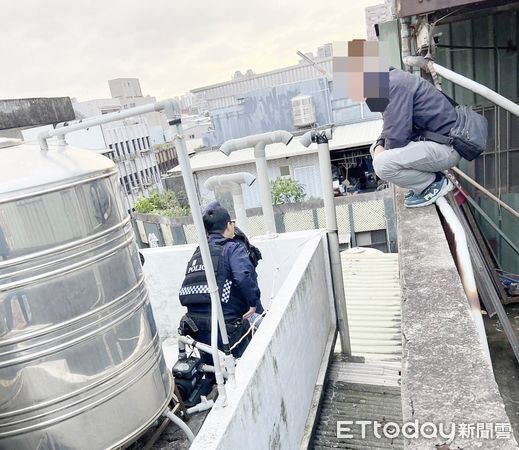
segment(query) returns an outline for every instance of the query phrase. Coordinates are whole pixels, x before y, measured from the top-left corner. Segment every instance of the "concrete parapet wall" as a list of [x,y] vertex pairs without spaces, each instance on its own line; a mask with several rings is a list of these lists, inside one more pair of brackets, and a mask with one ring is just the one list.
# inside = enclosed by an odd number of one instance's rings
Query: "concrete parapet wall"
[[[427,438],[423,436],[405,440],[405,449],[421,450],[441,448],[445,450],[464,449],[517,449],[517,443],[513,437],[509,439],[486,438],[484,433],[478,433],[477,424],[502,424],[510,430],[509,421],[489,362],[486,358],[473,321],[468,303],[435,206],[407,210],[403,205],[403,190],[397,190],[396,204],[402,297],[402,332],[403,336],[402,389],[403,423],[417,421],[420,426],[429,421],[437,426],[441,424],[449,431],[454,424],[456,432],[453,440],[437,437]],[[463,437],[462,429],[465,424],[473,425],[472,437]]]
[[228,390],[228,405],[223,409],[211,411],[191,447],[192,450],[203,449],[294,449],[299,448],[313,397],[315,387],[326,346],[335,329],[335,324],[326,235],[322,233],[306,243],[273,301],[269,312],[237,366],[236,373],[237,388]]

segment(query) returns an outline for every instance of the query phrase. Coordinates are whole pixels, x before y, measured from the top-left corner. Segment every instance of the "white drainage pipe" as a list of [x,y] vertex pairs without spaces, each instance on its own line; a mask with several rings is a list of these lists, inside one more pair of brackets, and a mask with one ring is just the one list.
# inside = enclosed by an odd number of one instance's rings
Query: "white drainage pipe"
[[186,423],[184,422],[178,417],[170,410],[168,409],[165,413],[165,415],[183,431],[191,444],[194,441],[195,437],[193,433]]
[[256,179],[252,174],[245,172],[240,172],[233,174],[228,174],[217,176],[213,176],[207,179],[204,185],[206,189],[215,191],[218,188],[222,188],[225,190],[230,191],[233,197],[234,208],[236,215],[237,226],[247,235],[249,234],[248,224],[244,202],[242,187],[244,185],[251,186]]
[[254,148],[254,155],[256,163],[257,177],[258,181],[266,231],[267,237],[274,237],[277,235],[276,230],[274,214],[272,203],[270,184],[268,173],[265,148],[267,144],[277,143],[281,142],[288,146],[293,137],[291,133],[282,130],[272,132],[249,136],[237,139],[232,139],[223,143],[220,149],[223,153],[228,156],[234,151],[250,148]]

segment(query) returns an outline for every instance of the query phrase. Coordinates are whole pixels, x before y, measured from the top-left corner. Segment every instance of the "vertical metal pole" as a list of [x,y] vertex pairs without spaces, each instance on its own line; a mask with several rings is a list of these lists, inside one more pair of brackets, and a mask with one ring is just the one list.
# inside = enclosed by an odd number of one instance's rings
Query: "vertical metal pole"
[[316,141],[318,145],[318,155],[326,221],[328,232],[328,237],[330,257],[332,273],[336,312],[342,350],[343,354],[351,355],[351,347],[347,315],[347,310],[344,289],[344,285],[341,260],[339,248],[338,231],[331,170],[331,161],[327,133],[323,132],[316,135]]
[[348,206],[348,216],[350,228],[350,237],[351,247],[357,247],[356,235],[355,231],[354,216],[352,204],[350,203]]
[[258,142],[254,148],[254,154],[256,163],[257,179],[259,186],[264,220],[267,236],[273,237],[277,235],[271,194],[265,150],[266,142]]
[[223,406],[226,402],[226,394],[223,375],[218,352],[218,325],[220,325],[220,330],[225,354],[230,354],[228,339],[215,275],[200,208],[195,188],[193,174],[190,164],[187,149],[182,131],[180,118],[176,118],[174,112],[166,110],[168,120],[174,139],[180,165],[193,220],[196,228],[198,241],[200,248],[211,299],[211,344],[215,374],[219,396],[217,400],[218,406]]
[[244,202],[242,189],[242,185],[239,184],[232,189],[232,194],[233,198],[234,208],[236,215],[236,219],[238,227],[249,237],[249,231],[248,224]]

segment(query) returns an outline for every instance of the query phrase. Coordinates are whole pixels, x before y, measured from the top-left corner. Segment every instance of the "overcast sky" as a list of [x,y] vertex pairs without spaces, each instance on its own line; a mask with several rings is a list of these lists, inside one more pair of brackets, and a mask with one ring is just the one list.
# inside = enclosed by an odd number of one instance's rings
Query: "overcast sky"
[[299,58],[295,51],[314,52],[324,43],[366,37],[365,7],[381,3],[382,0],[143,0],[10,0],[2,4],[0,35],[0,99],[54,96],[69,96],[84,100],[110,97],[107,80],[120,77],[139,77],[143,93],[160,99],[183,94],[191,89],[229,80],[236,70],[251,69],[257,73],[295,64]]

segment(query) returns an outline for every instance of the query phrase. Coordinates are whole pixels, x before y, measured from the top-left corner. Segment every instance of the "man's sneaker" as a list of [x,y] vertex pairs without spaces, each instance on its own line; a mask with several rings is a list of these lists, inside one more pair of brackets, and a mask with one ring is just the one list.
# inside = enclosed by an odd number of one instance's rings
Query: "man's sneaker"
[[426,206],[436,202],[437,199],[445,195],[453,189],[453,185],[446,177],[442,176],[441,180],[431,183],[422,193],[418,195],[414,195],[404,200],[404,205],[409,208]]

